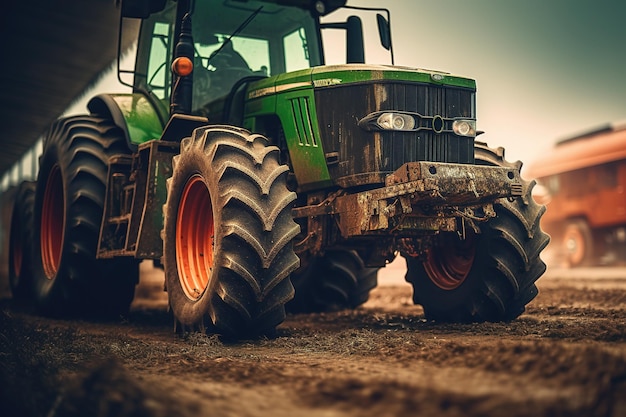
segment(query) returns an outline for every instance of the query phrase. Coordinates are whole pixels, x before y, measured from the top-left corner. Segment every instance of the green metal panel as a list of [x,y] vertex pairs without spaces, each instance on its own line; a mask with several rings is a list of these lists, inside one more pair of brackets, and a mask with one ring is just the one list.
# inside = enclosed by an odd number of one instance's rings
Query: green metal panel
[[164,127],[159,116],[159,112],[167,114],[167,110],[163,107],[162,109],[157,109],[143,94],[134,93],[132,94],[111,94],[110,96],[114,99],[122,114],[126,122],[127,129],[131,143],[138,145],[160,137]]
[[309,88],[305,90],[282,93],[278,94],[276,106],[276,112],[282,123],[291,160],[296,178],[301,188],[330,185],[331,181],[322,144],[320,133],[316,122],[317,118],[314,102],[313,88]]
[[277,115],[281,123],[285,136],[295,176],[301,188],[306,189],[318,186],[326,186],[331,184],[319,130],[317,123],[312,121],[317,121],[311,75],[311,70],[307,69],[269,78],[253,84],[248,93],[248,102],[246,108],[246,127],[254,130],[254,121],[258,116]]

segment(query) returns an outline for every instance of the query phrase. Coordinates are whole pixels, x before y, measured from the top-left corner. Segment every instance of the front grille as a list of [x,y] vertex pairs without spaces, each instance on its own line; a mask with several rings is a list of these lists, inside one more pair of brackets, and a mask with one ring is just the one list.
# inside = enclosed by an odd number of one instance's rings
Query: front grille
[[403,132],[385,131],[368,132],[356,126],[359,120],[372,112],[393,110],[419,113],[425,116],[441,116],[445,118],[461,117],[474,118],[474,90],[454,87],[425,84],[394,82],[378,82],[340,86],[316,90],[315,97],[319,126],[325,153],[339,153],[338,162],[329,166],[329,171],[338,184],[346,186],[359,185],[364,182],[383,181],[385,175],[394,171],[406,162],[423,161],[458,163],[474,163],[474,139],[446,133],[438,134],[432,131]]

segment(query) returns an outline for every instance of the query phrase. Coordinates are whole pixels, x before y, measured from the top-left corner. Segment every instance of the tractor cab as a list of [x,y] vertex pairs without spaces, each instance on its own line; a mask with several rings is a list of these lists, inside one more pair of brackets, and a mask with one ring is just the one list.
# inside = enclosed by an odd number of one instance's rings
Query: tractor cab
[[[147,93],[168,107],[177,75],[172,73],[170,66],[180,39],[181,22],[188,13],[188,24],[191,28],[190,38],[193,64],[191,114],[206,117],[213,123],[242,124],[245,91],[250,83],[265,78],[325,64],[321,32],[326,29],[340,29],[346,33],[347,63],[364,62],[363,32],[360,18],[351,15],[344,23],[320,23],[320,18],[344,6],[345,0],[312,1],[302,0],[280,1],[239,0],[213,1],[168,1],[144,2],[148,6],[131,8],[133,1],[123,2],[122,15],[128,17],[142,17],[133,87],[137,91]],[[389,48],[389,28],[386,20],[380,15],[378,20],[381,42]]]

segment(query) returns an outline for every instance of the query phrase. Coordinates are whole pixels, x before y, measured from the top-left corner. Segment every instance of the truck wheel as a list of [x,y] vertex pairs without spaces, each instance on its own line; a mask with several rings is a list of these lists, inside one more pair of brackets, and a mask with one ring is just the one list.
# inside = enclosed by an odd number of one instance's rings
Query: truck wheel
[[45,141],[35,195],[34,214],[35,237],[33,270],[36,300],[42,312],[55,315],[80,314],[103,316],[123,314],[127,312],[134,295],[134,288],[138,280],[139,269],[137,260],[127,258],[96,260],[96,254],[106,192],[108,161],[112,155],[129,153],[123,133],[112,122],[88,116],[78,116],[59,120],[52,126]]
[[583,220],[572,220],[567,225],[564,232],[562,240],[562,248],[567,266],[572,267],[586,266],[592,264],[593,254],[593,241],[591,231],[587,223]]
[[299,270],[293,273],[291,279],[295,289],[295,298],[287,304],[287,311],[294,313],[303,313],[333,311],[345,309],[353,309],[368,301],[370,291],[377,286],[377,273],[379,268],[367,268],[356,251],[346,250],[333,250],[328,252],[322,257],[315,257]]
[[[413,300],[424,307],[426,317],[433,320],[463,322],[512,320],[524,312],[526,304],[532,300],[538,292],[534,282],[544,273],[546,267],[539,255],[549,242],[549,237],[540,229],[539,221],[546,208],[537,204],[530,195],[535,182],[523,181],[523,195],[514,199],[500,199],[494,205],[497,216],[487,222],[479,223],[480,233],[468,233],[465,240],[458,239],[456,233],[440,233],[434,246],[429,249],[424,259],[407,257],[407,281],[412,284],[414,291]],[[475,150],[476,163],[480,165],[505,166],[519,169],[522,163],[512,164],[503,159],[503,148],[492,149],[481,143],[477,143]]]
[[25,181],[20,184],[17,190],[11,218],[10,234],[9,241],[9,280],[12,292],[14,298],[29,298],[32,294],[33,289],[32,276],[32,260],[33,224],[33,216],[35,189],[35,182],[31,181]]
[[268,139],[241,129],[224,126],[214,126],[195,130],[192,137],[183,139],[180,154],[173,158],[173,175],[167,182],[167,201],[164,207],[163,259],[169,303],[177,325],[184,331],[204,331],[208,326],[227,337],[244,338],[273,333],[285,316],[285,304],[293,297],[294,291],[288,276],[299,266],[299,258],[294,254],[292,240],[299,232],[299,226],[293,221],[291,210],[296,194],[287,189],[286,182],[288,167],[279,163],[279,148],[268,145]]

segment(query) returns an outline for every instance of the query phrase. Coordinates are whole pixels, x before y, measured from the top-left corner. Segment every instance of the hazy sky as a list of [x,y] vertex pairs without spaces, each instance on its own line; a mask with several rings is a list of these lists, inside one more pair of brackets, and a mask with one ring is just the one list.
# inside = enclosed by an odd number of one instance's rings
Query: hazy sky
[[[397,64],[442,70],[476,79],[478,88],[477,99],[478,128],[487,132],[479,137],[493,146],[505,146],[508,159],[520,159],[526,162],[549,150],[555,140],[608,123],[626,121],[626,2],[621,0],[389,0],[384,2],[392,14],[392,34]],[[361,0],[360,5],[375,3]]]
[[[610,123],[626,120],[626,0],[616,0],[349,0],[348,4],[358,6],[383,6],[390,9],[396,64],[445,71],[476,79],[478,88],[477,99],[478,129],[487,132],[479,138],[494,146],[505,146],[507,159],[523,161],[528,164],[539,155],[548,151],[556,140]],[[106,91],[119,90],[108,84]],[[84,111],[84,104],[79,103],[80,111]]]

